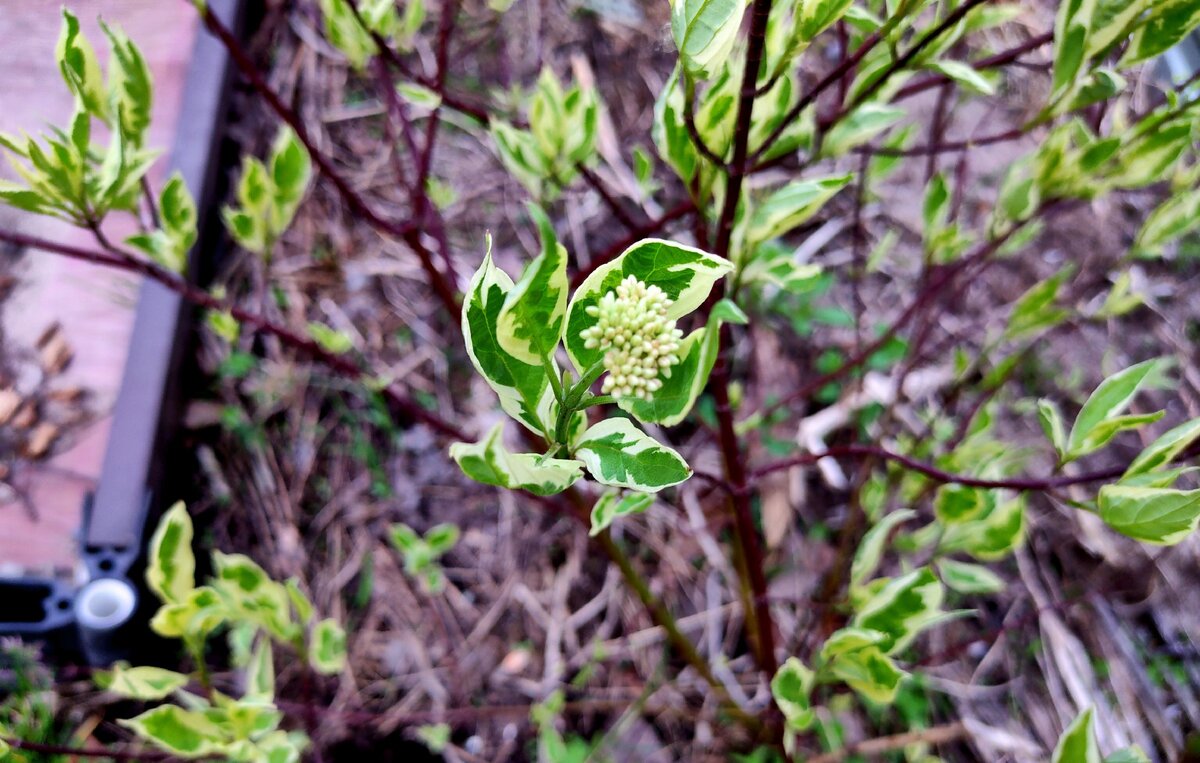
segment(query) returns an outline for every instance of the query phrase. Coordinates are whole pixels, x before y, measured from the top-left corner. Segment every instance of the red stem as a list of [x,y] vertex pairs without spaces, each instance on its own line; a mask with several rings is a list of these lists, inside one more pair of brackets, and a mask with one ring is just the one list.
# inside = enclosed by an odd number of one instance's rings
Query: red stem
[[[349,206],[371,226],[392,237],[419,244],[420,229],[411,221],[399,223],[385,219],[378,215],[332,164],[326,156],[318,150],[303,122],[295,112],[286,105],[267,83],[262,74],[230,31],[207,6],[202,6],[202,18],[207,29],[224,45],[237,67],[255,90],[268,104],[278,117],[289,125],[306,148],[318,170],[332,183]],[[423,246],[413,245],[432,287],[449,314],[457,317],[459,308],[455,290],[444,274],[437,269],[427,249]]]
[[[200,307],[229,313],[245,327],[275,336],[282,342],[321,363],[341,376],[356,381],[364,381],[370,374],[349,356],[330,353],[308,336],[274,322],[262,315],[218,299],[208,292],[160,266],[119,250],[109,252],[93,250],[59,243],[0,229],[0,240],[22,247],[38,249],[74,259],[137,274],[157,282],[191,303]],[[406,396],[394,385],[390,385],[381,392],[391,404],[409,417],[423,422],[444,435],[463,440],[473,439],[454,425],[442,419]]]

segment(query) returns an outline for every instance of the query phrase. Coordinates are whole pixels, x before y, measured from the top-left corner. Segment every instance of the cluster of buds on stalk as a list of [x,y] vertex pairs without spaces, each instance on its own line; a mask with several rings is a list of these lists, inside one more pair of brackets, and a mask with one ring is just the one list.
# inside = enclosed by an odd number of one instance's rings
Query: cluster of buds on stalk
[[597,305],[586,307],[587,314],[597,319],[595,325],[581,332],[586,348],[606,350],[603,365],[608,374],[602,383],[602,394],[647,399],[663,385],[659,375],[669,376],[671,367],[678,364],[682,333],[665,314],[673,302],[657,285],[649,286],[630,274],[612,291],[605,294]]

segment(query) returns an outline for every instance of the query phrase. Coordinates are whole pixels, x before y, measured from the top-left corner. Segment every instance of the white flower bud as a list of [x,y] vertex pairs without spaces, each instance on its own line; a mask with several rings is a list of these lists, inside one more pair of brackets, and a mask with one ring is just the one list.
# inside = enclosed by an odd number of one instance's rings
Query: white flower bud
[[678,353],[683,332],[675,327],[675,321],[666,318],[666,312],[674,302],[656,285],[649,286],[631,275],[621,281],[614,290],[603,295],[597,304],[585,309],[586,314],[597,319],[596,324],[580,332],[586,348],[606,350],[602,364],[608,373],[602,384],[602,393],[646,399],[663,386],[659,375],[669,376],[671,367],[679,363]]

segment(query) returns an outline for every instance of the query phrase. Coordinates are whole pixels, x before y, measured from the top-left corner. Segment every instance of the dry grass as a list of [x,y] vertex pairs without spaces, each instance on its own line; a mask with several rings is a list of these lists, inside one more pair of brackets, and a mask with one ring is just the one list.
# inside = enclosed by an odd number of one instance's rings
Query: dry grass
[[[200,450],[216,547],[247,551],[278,575],[299,575],[321,609],[349,625],[351,669],[329,684],[306,689],[287,668],[281,677],[291,704],[328,706],[310,717],[310,731],[325,749],[347,739],[409,738],[418,724],[445,720],[455,727],[451,760],[521,760],[529,753],[528,707],[559,687],[568,690],[566,727],[583,737],[604,734],[617,760],[720,760],[746,738],[720,718],[702,681],[673,661],[662,637],[577,525],[522,497],[469,484],[445,456],[444,445],[420,426],[399,431],[363,393],[293,359],[270,342],[243,340],[241,349],[262,355],[261,366],[244,380],[216,384],[212,398],[192,405],[195,427],[244,418]],[[1115,536],[1064,503],[1070,495],[1032,498],[1028,545],[1000,570],[1013,584],[999,599],[967,602],[977,613],[937,629],[917,643],[914,661],[922,679],[905,709],[930,726],[963,722],[954,733],[930,732],[945,760],[1037,761],[1081,708],[1098,705],[1102,748],[1138,743],[1157,760],[1179,760],[1187,729],[1200,728],[1198,550],[1195,539],[1169,550],[1151,550]],[[349,333],[374,366],[474,432],[496,419],[491,393],[470,373],[450,320],[441,313],[411,252],[352,219],[332,191],[318,185],[270,265],[236,254],[222,276],[232,292],[254,305],[267,281],[277,292],[263,307],[290,324],[316,319]],[[637,197],[628,166],[630,147],[648,136],[653,93],[670,71],[672,52],[661,43],[665,8],[614,5],[602,16],[557,3],[521,2],[499,22],[479,3],[468,4],[454,51],[454,81],[467,91],[529,82],[543,60],[594,76],[610,109],[601,175],[614,188]],[[956,348],[975,349],[1006,320],[1006,303],[1064,262],[1076,263],[1079,301],[1103,291],[1151,197],[1105,202],[1060,218],[1028,256],[1001,261],[973,280],[927,330],[920,359],[891,408],[885,436],[923,435],[927,417],[965,416],[979,400],[944,373]],[[769,706],[769,693],[746,651],[736,577],[723,551],[729,523],[719,496],[695,479],[643,516],[620,524],[616,534],[740,704],[755,711]],[[1135,264],[1137,289],[1156,296],[1153,307],[1105,324],[1070,323],[1033,347],[1003,401],[1060,390],[1076,394],[1131,360],[1167,353],[1182,360],[1182,393],[1149,395],[1174,420],[1200,415],[1200,389],[1194,349],[1198,304],[1183,298],[1197,285],[1195,264]],[[275,87],[299,108],[322,146],[381,210],[403,219],[406,201],[391,176],[381,134],[381,107],[322,40],[309,7],[272,10],[256,41]],[[825,606],[813,602],[822,573],[837,555],[837,529],[846,521],[854,464],[786,472],[764,484],[760,504],[770,546],[771,590],[783,644],[802,653],[809,650]],[[474,133],[452,126],[438,143],[434,173],[459,195],[444,211],[461,286],[482,255],[483,230],[495,232],[500,263],[512,273],[536,246],[531,226],[520,224],[522,196]],[[895,228],[909,245],[879,270],[836,289],[831,296],[869,328],[893,316],[914,292],[919,205],[925,162],[910,162],[886,196],[867,206],[863,222],[872,236]],[[813,345],[764,320],[736,350],[749,405],[786,392],[814,368]],[[450,586],[444,596],[430,597],[405,576],[385,537],[388,525],[399,520],[421,529],[447,520],[461,525],[464,538],[445,560]],[[595,194],[576,188],[558,208],[558,230],[580,263],[621,235]],[[948,135],[962,138],[1021,120],[1046,78],[1036,67],[1021,73],[998,110],[963,113]],[[979,218],[1002,168],[1031,142],[972,153],[964,215]],[[816,259],[833,268],[854,268],[847,201],[838,201],[815,229],[832,235]],[[720,459],[703,426],[662,433],[700,471],[719,472]],[[873,721],[848,709],[838,713],[849,741],[907,731],[912,719],[893,712]],[[276,125],[248,98],[235,132],[245,149],[262,152]],[[814,408],[776,427],[778,437],[795,437],[825,421]],[[1040,436],[1029,414],[1001,425],[1010,440],[1036,444]],[[853,347],[861,332],[828,329],[816,337],[823,346]],[[226,350],[209,337],[203,362],[215,372]],[[1045,457],[1029,460],[1028,472],[1042,474],[1053,466]],[[848,434],[839,424],[816,432],[832,441]],[[864,404],[887,379],[864,381]],[[660,211],[654,201],[638,199],[647,216]],[[1137,452],[1128,442],[1112,458]],[[612,19],[633,12],[634,26]]]

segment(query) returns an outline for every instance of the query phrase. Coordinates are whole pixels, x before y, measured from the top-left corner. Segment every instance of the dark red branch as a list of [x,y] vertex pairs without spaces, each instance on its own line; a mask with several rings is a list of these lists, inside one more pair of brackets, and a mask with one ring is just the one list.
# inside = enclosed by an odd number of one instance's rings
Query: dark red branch
[[[317,149],[304,123],[294,111],[285,104],[269,85],[250,57],[230,31],[207,6],[202,6],[202,18],[207,29],[223,44],[239,70],[280,119],[289,125],[306,148],[321,174],[331,182],[354,212],[378,231],[408,242],[419,241],[419,227],[411,221],[400,223],[382,218],[350,184],[325,155]],[[432,287],[449,314],[456,317],[458,313],[458,303],[455,289],[444,274],[437,269],[427,249],[422,246],[413,246]]]
[[1118,478],[1126,471],[1127,465],[1079,475],[1035,478],[987,479],[948,472],[905,455],[877,446],[859,445],[834,446],[821,453],[801,454],[776,461],[755,469],[752,473],[755,478],[795,466],[811,465],[824,458],[877,458],[895,462],[910,470],[921,474],[937,482],[989,489],[1009,489],[1019,491],[1044,491]]
[[[266,317],[218,299],[208,292],[156,264],[119,251],[98,251],[55,242],[0,229],[0,240],[22,247],[42,250],[70,258],[137,274],[159,283],[192,304],[208,309],[229,313],[242,325],[250,329],[275,336],[283,343],[318,361],[339,375],[357,382],[366,381],[371,375],[349,356],[330,353],[308,336],[272,321]],[[464,440],[473,439],[454,425],[442,419],[406,396],[393,384],[381,391],[391,405],[410,418],[422,421],[443,435]]]

